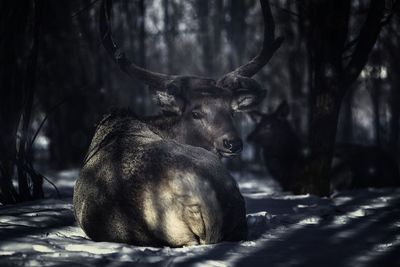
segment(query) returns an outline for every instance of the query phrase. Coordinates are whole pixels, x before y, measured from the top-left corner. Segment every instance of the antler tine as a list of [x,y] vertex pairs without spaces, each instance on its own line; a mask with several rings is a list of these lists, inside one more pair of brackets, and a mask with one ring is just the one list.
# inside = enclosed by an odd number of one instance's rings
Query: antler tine
[[123,71],[133,78],[139,79],[150,86],[150,88],[157,89],[165,89],[169,81],[170,81],[175,77],[167,75],[150,71],[140,67],[135,64],[129,60],[125,54],[116,44],[112,38],[111,31],[110,20],[111,14],[112,0],[103,0],[101,8],[100,16],[99,29],[102,43],[104,47],[113,59],[119,66]]
[[227,76],[238,76],[251,77],[256,74],[259,70],[267,64],[275,52],[281,45],[284,39],[283,37],[279,37],[275,39],[275,25],[273,17],[271,11],[269,0],[260,0],[261,5],[264,24],[264,37],[263,44],[262,48],[256,56],[247,63],[239,67],[233,71],[224,76],[221,80],[222,80]]

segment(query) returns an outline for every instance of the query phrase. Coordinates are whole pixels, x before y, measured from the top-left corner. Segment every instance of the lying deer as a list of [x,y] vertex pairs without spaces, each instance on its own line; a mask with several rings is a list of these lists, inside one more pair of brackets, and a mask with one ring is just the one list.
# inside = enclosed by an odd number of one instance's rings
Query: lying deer
[[227,74],[217,81],[209,78],[193,76],[175,76],[152,72],[142,68],[129,61],[112,40],[110,26],[111,0],[105,0],[101,9],[100,32],[103,45],[113,59],[127,74],[142,81],[148,85],[160,108],[164,111],[162,116],[140,118],[126,111],[115,112],[105,116],[98,126],[90,146],[85,162],[75,186],[73,199],[76,219],[87,235],[95,241],[105,241],[120,242],[144,246],[180,246],[215,243],[224,240],[231,241],[245,239],[247,231],[245,205],[244,200],[235,181],[221,163],[220,158],[239,154],[242,148],[242,142],[233,126],[232,113],[249,111],[265,97],[265,92],[257,82],[250,78],[267,63],[282,42],[282,38],[275,39],[273,22],[270,8],[267,1],[261,1],[264,19],[269,25],[265,27],[263,47],[258,55],[248,63]]

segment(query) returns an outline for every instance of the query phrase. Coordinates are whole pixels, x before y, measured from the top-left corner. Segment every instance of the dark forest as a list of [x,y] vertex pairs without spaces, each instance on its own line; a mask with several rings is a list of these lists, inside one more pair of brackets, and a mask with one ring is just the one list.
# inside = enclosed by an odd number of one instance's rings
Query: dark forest
[[[199,262],[209,266],[280,265],[313,266],[395,266],[400,263],[394,252],[400,248],[400,49],[400,4],[398,0],[197,0],[72,0],[22,0],[18,1],[0,1],[0,237],[0,265],[8,266],[61,265],[82,261],[83,266],[122,265],[130,262],[191,265]],[[100,166],[109,164],[116,169],[118,156],[98,160],[99,169],[89,170],[84,165],[97,164],[93,148],[103,132],[120,124],[150,138],[145,127],[165,139],[215,152],[219,163],[205,163],[201,160],[176,159],[187,170],[196,170],[202,163],[201,175],[228,177],[238,186],[243,203],[235,202],[235,192],[216,181],[210,192],[233,197],[221,200],[221,213],[234,224],[238,215],[226,215],[224,205],[245,206],[244,218],[248,235],[238,239],[237,229],[220,239],[209,238],[208,222],[202,221],[208,236],[203,238],[197,226],[188,227],[200,245],[228,241],[227,246],[208,245],[205,250],[165,251],[166,247],[179,247],[193,244],[164,241],[138,243],[96,234],[75,220],[72,199],[75,181],[89,172],[105,173]],[[199,136],[198,129],[188,122],[186,129],[164,134],[164,124],[139,119],[138,127],[126,117],[144,118],[161,116],[184,119],[190,107],[192,119],[205,121],[196,103],[204,98],[202,105],[225,98],[226,90],[230,100],[223,103],[231,108],[232,118],[238,137],[226,132],[218,135],[212,124],[203,126],[211,133]],[[122,158],[126,147],[142,147],[147,141],[128,142],[128,137],[111,137],[110,145]],[[161,162],[154,169],[172,166],[161,152],[150,152],[141,157],[142,162]],[[48,242],[41,236],[32,250],[18,244],[25,237],[42,232],[49,236]],[[11,225],[29,213],[42,218],[40,225],[31,220],[23,229]],[[221,127],[226,125],[225,110],[211,108],[211,120]],[[143,176],[140,181],[157,175],[143,167],[131,171]],[[159,196],[166,192],[160,181],[151,194]],[[112,199],[114,205],[106,206],[110,211],[128,200]],[[366,230],[370,229],[370,240],[356,244]],[[167,78],[167,82],[150,80],[153,72]],[[143,252],[140,246],[165,248],[155,252]],[[314,247],[321,247],[318,256],[303,252]],[[185,196],[184,205],[190,205],[190,214],[198,214],[189,200]],[[238,255],[235,259],[219,256],[217,252]],[[292,251],[279,252],[286,244],[292,244]],[[221,93],[198,88],[207,84]],[[95,241],[116,241],[100,247]],[[140,200],[132,193],[135,202],[149,203],[149,199]],[[168,219],[158,219],[157,225],[167,225]],[[66,239],[52,239],[59,231]],[[90,195],[91,186],[78,194]],[[58,261],[48,255],[61,252]],[[75,216],[81,212],[74,200]],[[351,221],[337,224],[338,217]],[[118,182],[118,189],[131,185]],[[166,149],[174,157],[178,155],[173,149]],[[198,134],[187,138],[195,127]],[[205,140],[209,140],[215,147],[208,148]],[[116,124],[106,124],[116,116]],[[165,97],[174,102],[174,106],[166,102]],[[221,138],[222,151],[216,144]],[[354,234],[343,237],[350,230]],[[211,228],[218,229],[214,221]]]

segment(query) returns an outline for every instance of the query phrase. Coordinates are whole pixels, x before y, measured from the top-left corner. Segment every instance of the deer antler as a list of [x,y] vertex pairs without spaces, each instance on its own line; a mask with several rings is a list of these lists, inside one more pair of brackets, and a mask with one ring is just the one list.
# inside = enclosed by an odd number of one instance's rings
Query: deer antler
[[120,67],[123,71],[133,78],[139,79],[147,84],[154,89],[166,89],[168,85],[176,76],[172,76],[154,72],[148,70],[140,67],[135,64],[129,60],[125,54],[115,43],[112,38],[111,31],[110,21],[112,2],[111,0],[104,0],[101,7],[99,29],[101,37],[102,44],[113,59]]
[[259,70],[267,64],[275,52],[281,45],[284,39],[283,37],[279,37],[275,39],[275,25],[274,20],[272,16],[269,0],[260,0],[262,10],[264,25],[264,37],[263,44],[262,48],[256,56],[247,63],[239,67],[233,71],[225,75],[220,79],[219,79],[217,84],[222,87],[232,87],[236,88],[238,81],[238,77],[245,77],[249,78],[256,74]]
[[255,89],[260,92],[263,91],[258,83],[250,78],[262,68],[270,59],[274,53],[280,46],[283,41],[282,37],[275,38],[275,26],[268,0],[260,0],[264,21],[264,39],[263,46],[257,56],[247,63],[222,77],[216,84],[214,80],[202,77],[192,76],[168,75],[151,71],[140,67],[129,60],[125,54],[116,44],[112,38],[110,23],[112,0],[104,0],[101,7],[99,28],[102,44],[113,59],[123,71],[133,78],[139,79],[150,86],[151,89],[166,91],[173,94],[181,93],[183,83],[188,88],[223,88],[227,89],[250,88]]

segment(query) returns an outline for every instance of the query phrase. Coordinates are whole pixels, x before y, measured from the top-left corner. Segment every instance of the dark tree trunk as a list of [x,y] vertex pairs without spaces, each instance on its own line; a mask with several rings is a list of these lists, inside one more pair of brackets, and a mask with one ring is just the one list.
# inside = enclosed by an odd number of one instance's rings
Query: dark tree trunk
[[349,0],[331,1],[309,1],[305,2],[310,23],[308,43],[310,50],[309,58],[312,63],[311,69],[312,75],[310,94],[309,142],[312,153],[310,158],[302,168],[299,179],[299,183],[295,189],[296,193],[310,193],[325,196],[329,194],[330,186],[329,175],[341,102],[346,92],[357,78],[367,61],[369,53],[375,43],[380,31],[382,18],[384,14],[385,2],[378,0],[372,0],[367,18],[361,30],[359,38],[349,63],[345,66],[343,59],[348,29],[350,4]]
[[[390,86],[390,100],[389,104],[391,116],[390,122],[389,139],[389,149],[393,155],[400,157],[399,149],[400,121],[400,72],[400,56],[398,52],[398,47],[400,44],[400,35],[399,31],[400,27],[400,18],[398,17],[394,17],[389,29],[386,34],[385,38],[383,41],[383,50],[387,53],[386,57],[388,58],[388,79]],[[398,4],[398,11],[400,7]]]
[[330,167],[335,139],[341,99],[344,90],[343,75],[342,52],[346,39],[350,5],[349,1],[342,0],[340,1],[311,1],[307,2],[307,14],[310,24],[308,36],[308,45],[310,49],[309,57],[312,64],[311,69],[312,77],[310,91],[309,145],[312,152],[310,159],[305,165],[301,173],[301,182],[295,190],[298,193],[313,193],[319,195],[325,195],[329,194],[329,177]]
[[247,25],[245,20],[247,15],[247,7],[245,1],[231,0],[228,3],[228,9],[229,19],[226,26],[228,40],[229,40],[232,47],[232,52],[229,58],[229,68],[233,69],[240,65],[241,65],[243,59],[246,46],[246,29]]
[[[375,145],[379,147],[381,146],[381,129],[380,108],[380,95],[381,89],[380,91],[381,82],[382,82],[379,78],[375,77],[372,77],[372,88],[370,89],[370,93],[373,110],[374,117],[373,118],[373,124],[375,135]],[[374,76],[379,74],[379,67],[375,72]]]
[[202,66],[204,75],[209,76],[213,76],[214,73],[213,54],[211,36],[211,32],[209,28],[210,23],[209,22],[209,6],[208,1],[198,1],[197,4],[198,18],[199,28],[199,32],[198,36],[199,42],[202,48]]
[[399,106],[400,100],[400,93],[398,89],[400,85],[396,77],[397,82],[397,86],[396,87],[396,83],[392,83],[391,96],[391,103],[390,101],[391,111],[390,132],[390,138],[389,142],[390,148],[393,154],[395,155],[399,155],[399,145],[400,123],[400,104]]
[[176,52],[175,49],[174,40],[176,33],[176,31],[174,23],[171,14],[172,13],[171,8],[172,6],[169,0],[163,0],[163,5],[164,27],[164,40],[166,44],[166,58],[167,62],[166,64],[167,68],[166,72],[169,73],[175,73],[179,70],[175,67],[175,56]]
[[[30,148],[30,138],[29,133],[31,121],[33,103],[36,85],[36,71],[39,47],[39,31],[41,21],[42,1],[35,1],[34,12],[30,18],[28,25],[32,25],[30,31],[32,36],[31,49],[27,59],[27,65],[24,89],[24,105],[21,119],[22,123],[20,134],[19,147],[17,156],[17,160],[21,163],[18,166],[18,177],[19,193],[23,201],[24,200],[29,200],[31,196],[30,190],[28,182],[28,175],[25,168],[20,165],[29,165],[32,159]],[[32,196],[34,198],[43,198],[42,183],[42,176],[31,173],[33,189],[34,194]]]
[[[285,14],[283,21],[285,29],[285,41],[288,47],[288,44],[292,45],[287,48],[288,58],[288,68],[290,91],[292,102],[292,120],[295,128],[301,132],[303,130],[302,102],[306,97],[303,91],[304,75],[307,70],[303,67],[306,65],[306,58],[304,58],[303,47],[304,41],[302,29],[301,20],[293,18],[293,15]],[[292,9],[292,4],[289,0],[284,7],[288,10]],[[301,9],[296,4],[298,14]]]
[[25,1],[18,3],[12,1],[0,2],[0,9],[4,15],[0,16],[0,28],[1,32],[0,47],[0,57],[2,64],[0,67],[0,81],[1,85],[0,96],[0,127],[1,175],[0,180],[1,184],[0,195],[0,202],[7,204],[17,202],[18,196],[12,184],[12,180],[14,173],[14,161],[17,153],[16,146],[17,131],[22,110],[23,104],[21,96],[23,95],[23,80],[25,68],[25,56],[24,51],[26,51],[27,43],[25,31],[29,13],[29,1]]
[[[38,51],[39,22],[41,7],[41,1],[0,2],[0,8],[2,15],[0,19],[0,30],[1,34],[0,45],[0,60],[2,64],[0,68],[0,151],[0,203],[7,204],[27,199],[42,197],[43,193],[41,187],[41,177],[35,173],[30,162],[30,137],[28,133],[30,126],[31,113],[35,89],[36,66]],[[15,165],[18,169],[19,195],[15,189],[12,182],[15,175]],[[33,184],[33,193],[30,189],[29,183]],[[20,128],[20,134],[19,138],[17,133]]]
[[346,142],[351,143],[353,138],[353,132],[354,134],[353,127],[353,106],[354,92],[354,88],[350,88],[348,91],[347,95],[346,95],[342,104],[342,111],[343,109],[342,115],[343,121],[342,130],[343,130],[340,142]]
[[[224,24],[224,7],[223,0],[216,0],[215,3],[215,9],[214,13],[212,17],[213,25],[213,35],[212,39],[213,45],[213,57],[212,59],[214,68],[215,68],[219,65],[221,65],[220,63],[222,59],[221,50],[222,36],[222,32]],[[217,74],[221,75],[221,69],[220,71],[219,69]]]
[[146,10],[145,1],[143,0],[139,0],[138,4],[139,16],[139,23],[138,21],[139,27],[139,59],[138,63],[139,63],[141,67],[146,68],[146,33],[145,26]]
[[[137,4],[138,12],[139,12],[138,21],[139,43],[137,52],[138,56],[138,63],[141,67],[145,68],[147,67],[146,56],[147,52],[146,45],[146,40],[147,36],[146,35],[145,23],[146,15],[146,9],[145,0],[139,0]],[[147,115],[150,111],[149,108],[150,104],[149,102],[150,96],[143,83],[140,83],[139,89],[140,91],[139,95],[140,101],[139,103],[135,103],[139,106],[139,114]]]
[[[391,52],[389,54],[389,65],[390,69],[388,70],[389,76],[388,76],[391,87],[390,100],[390,110],[391,114],[390,127],[389,143],[390,149],[394,155],[399,155],[399,146],[400,124],[400,79],[398,71],[400,70],[400,56],[399,56],[396,48],[392,47],[393,48],[389,48]],[[398,37],[398,43],[400,43],[400,37]]]
[[[102,107],[105,88],[98,77],[104,74],[100,65],[107,66],[110,62],[88,60],[92,52],[96,55],[98,50],[97,30],[80,26],[85,23],[85,12],[78,14],[82,17],[72,17],[73,11],[79,8],[71,1],[64,1],[60,3],[47,0],[43,19],[44,31],[45,36],[42,47],[43,51],[41,59],[41,64],[48,67],[41,72],[42,86],[38,96],[44,112],[48,114],[48,119],[45,130],[47,136],[50,140],[49,150],[50,154],[50,163],[53,168],[66,168],[79,166],[82,162],[93,132],[94,125],[100,116],[99,111]],[[92,38],[84,38],[89,32],[96,41],[92,45],[85,43]],[[109,75],[104,75],[103,79],[108,79]]]

